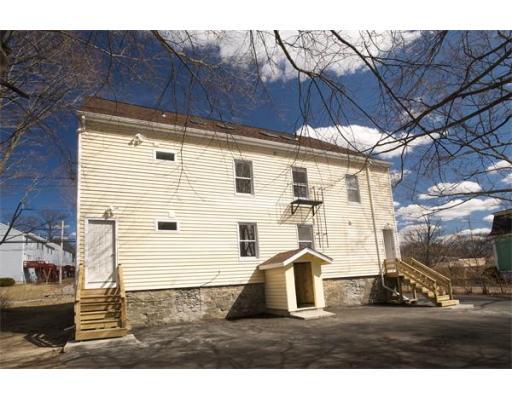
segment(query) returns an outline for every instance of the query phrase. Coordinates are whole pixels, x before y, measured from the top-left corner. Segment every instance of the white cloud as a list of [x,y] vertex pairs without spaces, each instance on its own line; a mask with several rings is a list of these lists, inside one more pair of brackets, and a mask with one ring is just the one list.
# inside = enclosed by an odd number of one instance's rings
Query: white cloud
[[497,199],[490,198],[486,199],[480,199],[474,198],[464,202],[465,201],[459,199],[453,200],[439,207],[434,207],[434,210],[440,210],[436,214],[439,218],[446,221],[466,217],[477,211],[488,211],[496,209],[500,207],[501,201]]
[[490,228],[477,228],[473,229],[466,229],[461,231],[457,233],[456,234],[460,236],[479,235],[486,235],[490,233]]
[[[297,79],[297,72],[288,60],[285,54],[276,41],[274,34],[269,31],[261,31],[251,35],[249,31],[166,31],[161,34],[171,43],[174,48],[183,51],[189,51],[208,48],[218,56],[223,63],[233,65],[240,68],[246,68],[254,62],[254,56],[258,61],[262,78],[269,81]],[[290,55],[299,68],[311,70],[316,72],[325,71],[331,72],[339,76],[356,72],[366,67],[363,61],[348,47],[339,42],[330,32],[322,31],[299,32],[295,31],[281,31],[280,35]],[[368,33],[367,31],[339,31],[340,36],[352,44],[363,54],[384,55],[397,45],[401,47],[417,39],[422,34],[417,31],[403,31],[397,36],[396,32],[384,31]]]
[[443,182],[430,187],[427,189],[427,193],[419,195],[419,199],[425,200],[434,198],[440,195],[447,195],[461,193],[473,193],[477,192],[482,191],[482,187],[478,183],[470,181],[460,181],[462,182],[455,183]]
[[494,216],[492,214],[485,216],[483,219],[484,221],[492,223],[494,219]]
[[[363,152],[371,152],[379,155],[383,158],[389,159],[401,155],[404,150],[404,145],[400,140],[406,138],[405,134],[396,134],[392,136],[381,132],[374,128],[359,125],[339,126],[341,125],[313,128],[309,125],[305,125],[297,131],[298,135],[311,137],[331,143],[335,144],[342,147]],[[405,149],[406,153],[418,146],[430,143],[433,140],[429,137],[420,137],[416,139],[409,139]]]
[[415,221],[425,216],[429,213],[429,208],[416,204],[412,204],[399,208],[396,212],[396,217],[397,217],[406,221]]
[[509,174],[504,178],[500,181],[506,184],[508,184],[512,185],[512,173]]
[[404,178],[411,173],[411,171],[407,169],[402,169],[404,170],[391,170],[390,172],[390,176],[391,182],[393,186],[402,178],[402,179],[406,179]]
[[407,225],[398,231],[398,233],[400,241],[405,241],[405,240],[407,236],[408,235],[413,232],[422,232],[426,229],[426,225],[424,224],[410,224],[412,225]]
[[512,168],[512,164],[505,160],[502,160],[490,165],[486,170],[487,171],[490,173],[495,173],[499,171],[500,170]]
[[458,232],[451,234],[441,236],[441,239],[445,241],[448,240],[454,240],[459,239],[464,237],[473,236],[475,240],[476,239],[482,239],[489,234],[491,230],[488,228],[477,228],[473,229],[465,229],[459,232]]
[[477,211],[490,211],[499,208],[501,203],[499,199],[480,199],[475,198],[465,201],[458,199],[452,200],[440,206],[428,207],[417,204],[411,204],[396,211],[396,216],[404,221],[416,221],[430,214],[435,218],[444,221],[449,221],[466,217]]
[[397,201],[393,201],[393,206],[396,208],[400,206],[400,203]]

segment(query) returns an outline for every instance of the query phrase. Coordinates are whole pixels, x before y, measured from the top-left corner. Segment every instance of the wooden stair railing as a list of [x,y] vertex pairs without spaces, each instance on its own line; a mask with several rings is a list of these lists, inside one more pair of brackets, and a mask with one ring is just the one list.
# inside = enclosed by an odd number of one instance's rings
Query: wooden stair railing
[[449,306],[458,304],[458,300],[453,299],[452,285],[450,279],[426,266],[415,259],[410,258],[405,260],[395,259],[388,259],[384,261],[384,268],[387,275],[391,277],[396,277],[401,300],[404,299],[402,288],[402,280],[411,286],[415,296],[417,287],[421,292],[438,306]]
[[81,322],[80,318],[81,312],[81,305],[80,301],[81,297],[81,293],[84,288],[84,277],[85,273],[83,264],[79,265],[77,280],[76,281],[75,303],[74,306],[74,314],[75,332],[80,331],[81,327]]
[[439,285],[441,285],[450,297],[451,301],[453,298],[453,289],[451,279],[445,276],[413,258],[405,258],[405,262],[429,274],[436,279]]
[[77,290],[75,300],[75,340],[84,340],[119,337],[124,336],[128,333],[127,310],[127,305],[123,275],[123,270],[120,264],[116,269],[115,274],[116,287],[112,287],[92,289],[85,288],[85,268],[81,264],[78,274]]
[[119,293],[121,303],[120,312],[120,316],[121,328],[128,329],[127,322],[127,307],[125,289],[124,284],[124,280],[123,267],[119,263],[117,270],[117,282]]

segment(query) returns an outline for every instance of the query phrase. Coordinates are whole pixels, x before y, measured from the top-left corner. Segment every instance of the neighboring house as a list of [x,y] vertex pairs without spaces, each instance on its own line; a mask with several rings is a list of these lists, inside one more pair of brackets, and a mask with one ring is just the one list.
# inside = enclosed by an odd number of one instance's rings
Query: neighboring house
[[493,239],[493,245],[497,268],[505,275],[510,278],[512,278],[512,209],[507,209],[493,214],[494,216],[492,228],[490,235]]
[[[34,271],[29,271],[23,268],[26,261],[39,261],[59,266],[61,257],[61,249],[59,245],[47,242],[46,239],[32,233],[25,233],[13,228],[12,227],[6,240],[0,247],[0,277],[8,277],[12,278],[17,282],[29,282],[34,280]],[[74,255],[67,251],[62,254],[62,265],[74,265]],[[3,237],[9,226],[0,222],[0,237]]]
[[123,265],[129,321],[133,324],[150,324],[207,317],[233,317],[258,313],[265,310],[288,314],[299,309],[374,302],[382,299],[381,266],[384,259],[399,257],[389,170],[390,164],[379,160],[366,161],[360,154],[308,137],[297,138],[288,134],[201,118],[182,115],[91,97],[81,109],[78,148],[78,227],[77,250],[78,264],[85,266],[85,288],[105,288],[115,286],[116,266]]

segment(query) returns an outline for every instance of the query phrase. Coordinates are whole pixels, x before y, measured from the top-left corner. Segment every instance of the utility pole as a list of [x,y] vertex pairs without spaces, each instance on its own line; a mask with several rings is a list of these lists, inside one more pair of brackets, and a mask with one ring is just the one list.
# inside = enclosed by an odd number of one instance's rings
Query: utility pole
[[63,244],[64,224],[64,220],[61,220],[61,226],[60,245],[61,248],[60,253],[59,272],[59,284],[63,283],[62,282],[62,274],[63,254],[64,251],[63,248]]

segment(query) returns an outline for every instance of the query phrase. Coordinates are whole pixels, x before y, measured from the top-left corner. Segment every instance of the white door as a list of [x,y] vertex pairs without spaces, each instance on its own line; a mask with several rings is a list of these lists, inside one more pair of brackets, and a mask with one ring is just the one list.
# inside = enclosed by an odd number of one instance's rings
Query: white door
[[87,225],[86,250],[86,288],[96,288],[111,287],[115,286],[116,251],[115,253],[115,221],[95,220],[88,220]]
[[385,253],[386,259],[392,259],[396,258],[396,254],[394,237],[394,233],[392,229],[384,229],[383,232],[384,241],[385,249]]

